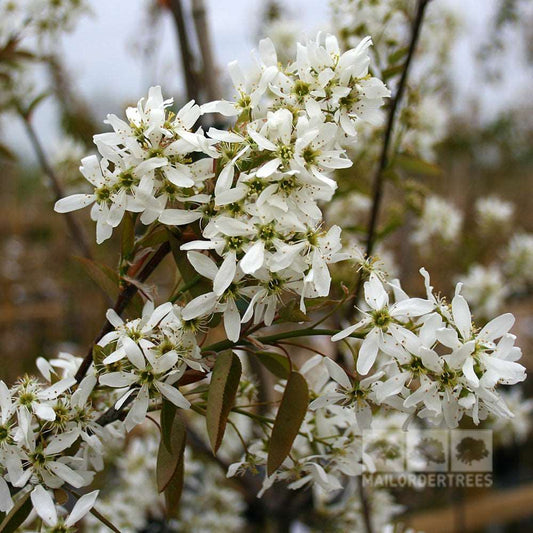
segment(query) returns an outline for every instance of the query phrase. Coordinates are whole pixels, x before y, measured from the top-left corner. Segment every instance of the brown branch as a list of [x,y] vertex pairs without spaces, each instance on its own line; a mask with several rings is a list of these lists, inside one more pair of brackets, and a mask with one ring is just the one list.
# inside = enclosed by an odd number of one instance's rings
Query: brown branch
[[[136,279],[141,283],[145,281],[161,262],[170,250],[170,244],[166,240],[153,255],[139,274]],[[107,319],[90,347],[75,376],[76,380],[80,382],[86,374],[92,362],[92,353],[94,345],[107,333],[111,331],[113,327]],[[125,309],[129,303],[139,290],[137,286],[128,282],[117,298],[113,309],[117,314],[121,314]]]
[[202,84],[205,92],[204,96],[209,100],[215,100],[220,98],[220,91],[215,63],[213,55],[209,24],[208,23],[205,0],[193,0],[192,16],[195,25],[196,33],[202,59]]
[[[430,0],[418,0],[416,15],[412,25],[410,42],[407,57],[405,63],[397,88],[396,93],[391,102],[384,134],[384,139],[378,166],[373,181],[373,200],[371,212],[369,220],[366,247],[366,254],[368,258],[373,253],[376,239],[377,226],[383,195],[385,177],[384,173],[389,163],[389,148],[392,140],[397,111],[406,88],[409,71],[419,37],[425,10]],[[357,301],[362,286],[363,276],[360,275],[355,293]]]
[[181,0],[170,0],[168,4],[169,9],[173,17],[176,26],[179,48],[187,96],[188,100],[192,100],[199,101],[200,91],[199,81],[197,74],[194,70],[194,57],[192,53],[183,11]]
[[370,504],[368,500],[368,496],[363,483],[362,479],[362,475],[357,477],[357,481],[359,494],[361,505],[361,512],[365,526],[366,533],[373,533],[373,527],[371,519],[371,508]]
[[373,204],[369,224],[366,252],[368,257],[372,254],[375,242],[375,237],[379,212],[381,205],[383,193],[384,179],[384,172],[388,165],[389,161],[388,154],[394,128],[397,110],[406,88],[409,70],[421,30],[425,9],[430,0],[419,0],[415,19],[412,26],[412,30],[408,53],[399,83],[397,89],[396,94],[392,100],[389,112],[384,136],[384,140],[378,167],[374,176],[373,193]]
[[[65,196],[58,178],[49,162],[28,114],[19,109],[19,113],[23,121],[27,134],[34,149],[39,163],[43,171],[47,176],[50,182],[56,202]],[[92,254],[84,231],[73,213],[65,213],[64,216],[75,244],[79,249],[82,255],[88,259],[92,259]]]

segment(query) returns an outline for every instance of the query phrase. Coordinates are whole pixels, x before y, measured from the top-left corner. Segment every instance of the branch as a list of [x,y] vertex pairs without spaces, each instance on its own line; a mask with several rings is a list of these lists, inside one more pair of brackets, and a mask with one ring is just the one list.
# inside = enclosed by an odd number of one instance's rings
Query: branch
[[[161,262],[170,250],[170,244],[167,240],[158,249],[144,267],[136,279],[141,283],[145,281]],[[92,362],[92,353],[94,345],[107,333],[113,329],[113,327],[110,322],[106,320],[99,333],[90,347],[75,376],[75,378],[79,383],[86,374]],[[113,309],[117,314],[121,314],[138,291],[138,287],[134,284],[128,283],[123,289],[117,298]]]
[[[43,171],[49,179],[56,200],[62,199],[65,195],[62,189],[60,182],[48,160],[28,114],[19,109],[19,113],[23,121],[28,136],[37,156],[38,161]],[[72,213],[65,213],[64,216],[74,241],[83,256],[88,259],[92,259],[92,255],[84,230]]]
[[220,92],[217,74],[212,49],[209,24],[208,23],[205,2],[205,0],[193,0],[192,14],[202,59],[202,80],[205,92],[205,97],[209,100],[216,100],[220,98]]
[[403,96],[407,83],[409,70],[421,30],[425,9],[430,0],[418,0],[416,16],[412,26],[411,38],[407,57],[397,89],[396,94],[392,100],[390,108],[384,136],[384,140],[379,162],[373,181],[373,203],[369,223],[366,250],[367,257],[371,255],[373,251],[375,243],[375,237],[377,225],[382,199],[384,183],[384,171],[387,167],[389,162],[388,154],[394,128],[397,110]]
[[[373,202],[369,221],[366,248],[366,254],[367,258],[371,256],[375,247],[377,224],[383,195],[383,191],[385,179],[384,172],[388,165],[389,161],[388,153],[392,138],[395,122],[397,110],[403,96],[407,83],[409,70],[421,30],[425,9],[427,5],[431,0],[418,0],[416,16],[412,26],[411,37],[407,57],[395,95],[391,102],[385,131],[383,144],[378,166],[373,181]],[[363,282],[363,270],[359,275],[354,293],[354,298],[357,305]],[[352,307],[347,307],[344,318],[348,319],[351,317]]]
[[187,95],[188,100],[192,100],[199,101],[200,89],[197,74],[193,69],[194,59],[191,49],[183,12],[181,0],[170,0],[168,5],[174,20],[176,26],[179,48]]

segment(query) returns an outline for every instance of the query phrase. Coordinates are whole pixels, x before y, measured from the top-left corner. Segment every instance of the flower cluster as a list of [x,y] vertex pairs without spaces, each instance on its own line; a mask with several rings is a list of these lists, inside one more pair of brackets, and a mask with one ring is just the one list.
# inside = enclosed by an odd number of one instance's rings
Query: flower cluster
[[422,247],[428,245],[436,238],[448,244],[454,241],[457,237],[460,231],[463,220],[463,215],[452,203],[445,199],[435,195],[426,198],[424,204],[422,212],[411,238],[416,245]]
[[[7,482],[18,489],[36,487],[56,489],[66,483],[75,488],[83,487],[91,483],[98,463],[96,457],[102,449],[103,430],[95,424],[96,412],[87,400],[97,380],[92,376],[87,377],[73,394],[71,390],[76,382],[73,375],[80,361],[64,353],[59,359],[48,361],[40,358],[37,363],[46,382],[32,377],[24,376],[10,389],[0,380],[0,459],[1,463],[0,488],[0,511],[8,511],[13,504]],[[64,452],[78,442],[78,451],[71,455]]]
[[[450,306],[435,296],[427,273],[422,269],[426,281],[427,299],[409,298],[397,283],[391,284],[397,302],[389,304],[389,296],[382,283],[374,273],[365,284],[365,300],[368,307],[362,320],[334,336],[332,340],[341,340],[356,332],[363,332],[364,338],[359,349],[356,368],[359,374],[365,376],[374,368],[375,373],[365,379],[374,381],[374,403],[384,403],[405,411],[411,417],[416,415],[434,424],[444,423],[451,428],[456,427],[463,416],[467,415],[477,424],[491,414],[507,419],[513,415],[495,389],[498,384],[513,385],[525,379],[525,368],[516,362],[521,356],[521,350],[514,345],[516,337],[508,332],[514,324],[514,316],[508,313],[494,318],[480,330],[473,325],[468,303],[461,294],[462,284],[458,285]],[[348,400],[354,392],[354,386],[344,373],[332,375],[342,390],[320,401],[338,401],[342,395]]]
[[[115,439],[122,426],[128,431],[144,420],[152,399],[165,398],[183,410],[191,406],[175,385],[188,367],[203,372],[207,367],[200,359],[200,351],[195,338],[195,326],[181,320],[181,307],[167,303],[154,309],[153,303],[147,302],[141,318],[125,322],[110,309],[106,316],[116,328],[103,337],[95,350],[95,366],[74,390],[76,383],[74,376],[81,361],[67,354],[50,361],[41,358],[36,362],[45,381],[25,376],[11,390],[0,381],[0,511],[8,511],[13,504],[7,482],[14,487],[21,489],[27,487],[59,488],[66,483],[75,488],[87,486],[92,482],[95,472],[103,469],[103,455],[109,440]],[[112,404],[117,410],[127,402],[131,405],[123,425],[102,427],[99,418]]]
[[[333,336],[332,340],[350,342],[354,358],[355,373],[348,371],[328,357],[317,355],[306,362],[300,370],[311,390],[310,396],[313,400],[291,453],[278,470],[264,479],[262,492],[266,491],[277,481],[285,481],[292,490],[309,484],[322,493],[335,492],[346,486],[346,479],[375,469],[374,460],[365,456],[362,444],[362,432],[367,429],[414,426],[426,424],[456,428],[464,416],[469,416],[476,425],[485,420],[511,421],[513,414],[496,387],[501,384],[512,385],[525,380],[525,368],[517,362],[522,351],[514,345],[515,336],[509,333],[515,319],[511,314],[499,315],[479,330],[473,323],[468,304],[462,295],[460,283],[450,306],[434,294],[427,273],[421,270],[426,282],[427,298],[409,298],[396,281],[389,284],[395,302],[376,273],[371,273],[364,287],[366,309],[361,320]],[[243,459],[230,467],[228,475],[236,475],[266,463],[268,440],[264,437],[252,443]],[[394,414],[394,425],[380,414],[380,405]]]
[[56,202],[55,210],[59,212],[69,212],[92,204],[91,217],[97,224],[97,242],[101,243],[110,237],[114,228],[119,225],[126,211],[141,213],[140,219],[143,224],[150,224],[166,213],[165,223],[185,224],[200,218],[193,213],[181,212],[182,216],[177,218],[176,211],[167,209],[167,204],[173,207],[207,202],[210,196],[203,194],[206,179],[212,177],[213,161],[209,158],[198,159],[194,154],[218,156],[211,146],[213,142],[206,138],[201,129],[193,133],[191,129],[201,115],[200,107],[191,101],[176,114],[167,110],[173,100],[163,100],[160,87],[151,87],[147,101],[142,99],[136,108],[128,108],[126,112],[128,123],[113,115],[108,115],[107,122],[113,127],[114,132],[96,135],[94,140],[102,159],[94,155],[83,158],[80,170],[85,178],[94,188],[93,194],[75,194]]
[[[390,93],[382,82],[368,74],[370,37],[363,39],[357,47],[342,54],[335,37],[320,34],[316,41],[298,45],[297,60],[283,68],[278,63],[275,49],[269,40],[261,41],[256,68],[244,74],[237,64],[229,64],[237,95],[234,101],[215,101],[200,107],[191,102],[174,115],[167,110],[171,100],[164,101],[159,87],[151,88],[147,101],[127,110],[129,124],[110,114],[108,120],[115,132],[97,135],[94,140],[103,159],[91,156],[82,160],[81,172],[95,187],[94,194],[76,194],[57,201],[55,211],[66,212],[92,204],[91,216],[97,223],[97,241],[101,242],[110,236],[126,211],[142,213],[139,221],[148,225],[156,220],[167,225],[183,225],[201,221],[203,239],[183,245],[194,268],[202,275],[213,281],[213,291],[199,296],[184,309],[184,318],[189,320],[215,312],[223,313],[227,335],[232,340],[238,340],[241,322],[251,320],[271,324],[282,295],[288,291],[300,295],[302,311],[305,297],[328,296],[331,280],[328,265],[352,256],[342,250],[339,227],[322,229],[323,216],[318,202],[330,200],[336,188],[332,172],[352,165],[343,147],[354,142],[358,121],[379,121],[378,109]],[[215,111],[227,116],[238,116],[235,126],[226,132],[212,128],[205,135],[202,129],[191,131],[200,114]],[[242,296],[251,301],[242,319],[236,303]],[[203,254],[202,250],[212,250],[220,264]],[[202,158],[194,161],[194,154],[200,154]],[[208,180],[216,176],[214,185]]]
[[196,325],[187,323],[183,320],[181,308],[168,302],[154,309],[153,304],[149,301],[145,306],[141,318],[125,322],[112,310],[107,311],[107,319],[116,328],[97,343],[102,350],[103,359],[95,361],[96,371],[100,384],[125,391],[116,402],[115,408],[119,408],[127,401],[132,403],[124,422],[127,432],[144,421],[151,399],[165,398],[181,409],[189,409],[190,403],[181,393],[175,385],[188,368],[203,372],[208,368],[201,358],[201,352],[196,340]]

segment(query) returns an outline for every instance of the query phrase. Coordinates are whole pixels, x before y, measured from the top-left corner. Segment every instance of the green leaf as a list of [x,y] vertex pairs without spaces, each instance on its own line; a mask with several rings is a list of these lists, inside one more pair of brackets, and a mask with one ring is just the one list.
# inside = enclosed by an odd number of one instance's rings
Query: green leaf
[[186,251],[180,250],[181,242],[175,235],[170,232],[168,232],[172,253],[177,266],[184,282],[189,287],[188,292],[194,297],[211,291],[211,283],[204,278],[201,281],[193,283],[193,280],[197,279],[198,274],[189,262],[188,260]]
[[93,362],[94,362],[96,368],[99,369],[104,366],[102,361],[114,351],[115,347],[113,343],[109,343],[106,347],[102,347],[97,344],[94,345],[92,349]]
[[29,491],[16,501],[14,506],[0,524],[0,533],[15,533],[32,511],[32,503],[30,499],[30,491]]
[[135,241],[135,220],[133,214],[126,212],[123,218],[122,227],[121,254],[123,261],[128,261],[131,257],[134,249]]
[[165,226],[159,225],[155,229],[139,239],[137,245],[139,249],[147,248],[158,247],[165,242],[169,241],[169,232]]
[[406,154],[398,154],[393,160],[391,164],[392,166],[396,166],[410,173],[412,173],[430,176],[438,176],[442,174],[441,168],[434,164],[419,158]]
[[273,374],[280,379],[288,379],[291,369],[290,362],[286,356],[275,352],[257,351],[254,354],[262,365]]
[[180,474],[178,472],[179,463],[183,461],[183,456],[185,448],[186,436],[186,427],[182,418],[179,414],[175,413],[169,430],[165,429],[166,434],[163,432],[158,451],[156,472],[158,491],[161,492],[165,491],[172,482],[175,476]]
[[180,502],[184,481],[184,459],[182,455],[177,467],[175,474],[170,482],[167,486],[164,494],[165,498],[166,514],[168,518],[177,518],[179,514],[179,500]]
[[309,322],[310,318],[306,314],[300,310],[297,300],[292,300],[289,302],[279,310],[279,314],[281,319],[286,322],[295,322],[299,323],[304,322]]
[[160,420],[162,435],[164,441],[167,448],[171,449],[171,441],[172,425],[177,412],[177,408],[171,401],[164,399],[162,401],[162,406],[160,414]]
[[120,287],[119,285],[120,279],[118,274],[108,266],[83,257],[75,257],[75,258],[83,268],[88,276],[94,281],[103,292],[112,299],[116,299],[120,291]]
[[388,60],[389,65],[395,65],[398,61],[402,59],[408,54],[409,48],[410,47],[402,47],[397,50],[389,55]]
[[269,445],[267,464],[267,474],[270,475],[281,465],[290,452],[291,448],[306,414],[309,401],[309,392],[307,383],[305,379],[300,373],[293,371],[289,377],[274,424]]
[[240,380],[242,369],[241,363],[238,357],[231,351],[226,351],[217,356],[213,370],[208,393],[206,419],[207,430],[211,446],[214,453],[217,451],[222,441],[230,411],[234,405],[237,391]]
[[403,71],[404,66],[403,64],[399,64],[388,68],[384,70],[383,71],[381,76],[384,82],[395,76]]

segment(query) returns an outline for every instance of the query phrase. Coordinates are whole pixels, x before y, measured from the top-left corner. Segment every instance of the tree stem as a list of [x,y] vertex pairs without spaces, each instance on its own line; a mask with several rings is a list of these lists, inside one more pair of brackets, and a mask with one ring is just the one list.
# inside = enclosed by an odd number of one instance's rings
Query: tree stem
[[[21,110],[18,111],[23,121],[27,133],[35,152],[40,166],[43,171],[47,176],[51,185],[56,202],[65,196],[59,180],[47,158],[41,143],[34,128],[29,115]],[[88,259],[92,259],[92,254],[84,231],[73,213],[65,213],[64,215],[72,237],[76,245],[84,257]]]
[[[137,277],[137,281],[144,282],[162,261],[170,250],[170,244],[167,240],[158,249],[147,263]],[[90,347],[75,376],[75,378],[79,383],[86,374],[92,362],[93,355],[92,353],[94,345],[107,333],[113,329],[113,327],[110,322],[106,320],[99,333]],[[121,314],[138,291],[138,287],[134,284],[128,283],[121,292],[118,297],[113,308],[117,314]]]
[[411,37],[407,56],[400,80],[399,81],[396,94],[392,99],[385,131],[383,145],[378,166],[373,181],[373,202],[370,216],[366,247],[366,251],[367,257],[371,255],[374,249],[376,237],[377,224],[382,200],[384,184],[384,172],[388,165],[389,161],[388,153],[393,133],[397,111],[406,88],[409,70],[419,37],[424,15],[425,9],[430,0],[418,0],[416,16],[412,26]]

